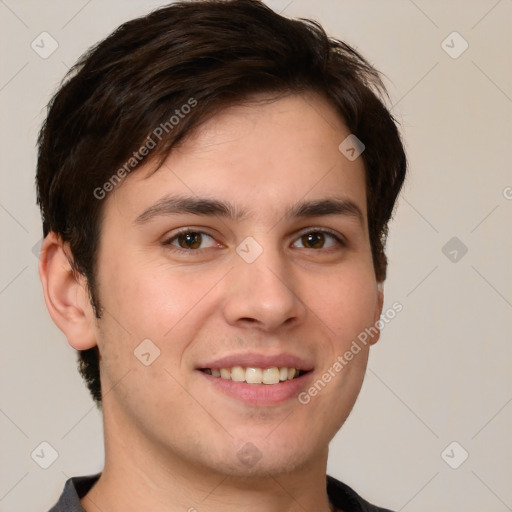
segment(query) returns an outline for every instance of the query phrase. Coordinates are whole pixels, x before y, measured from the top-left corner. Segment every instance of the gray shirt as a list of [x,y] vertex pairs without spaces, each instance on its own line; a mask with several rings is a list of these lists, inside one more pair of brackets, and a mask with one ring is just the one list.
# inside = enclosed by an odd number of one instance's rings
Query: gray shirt
[[[344,512],[391,512],[390,510],[377,507],[369,503],[359,496],[356,492],[346,485],[339,481],[327,475],[326,481],[328,497],[333,505]],[[63,492],[60,497],[58,503],[48,512],[85,512],[79,500],[86,495],[99,478],[101,473],[95,475],[78,477],[72,477],[66,481]]]

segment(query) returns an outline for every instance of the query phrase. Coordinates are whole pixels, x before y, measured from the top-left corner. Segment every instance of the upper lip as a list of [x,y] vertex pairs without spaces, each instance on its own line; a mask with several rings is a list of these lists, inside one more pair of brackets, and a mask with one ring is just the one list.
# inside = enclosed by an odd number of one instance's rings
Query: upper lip
[[260,368],[283,367],[295,368],[300,370],[309,371],[313,369],[313,365],[301,357],[292,354],[284,353],[269,355],[253,353],[243,353],[241,354],[235,354],[227,356],[211,361],[206,362],[197,368],[202,369],[208,368],[212,369],[231,368],[235,366]]

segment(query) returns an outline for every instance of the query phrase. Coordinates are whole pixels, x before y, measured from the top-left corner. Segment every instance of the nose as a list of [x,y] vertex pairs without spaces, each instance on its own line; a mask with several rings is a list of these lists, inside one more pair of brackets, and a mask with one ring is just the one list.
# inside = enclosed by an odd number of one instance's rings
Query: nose
[[236,265],[228,275],[225,288],[226,296],[223,306],[223,313],[226,320],[230,325],[241,327],[255,327],[265,331],[274,331],[285,325],[289,326],[296,325],[302,321],[305,316],[307,310],[299,295],[298,289],[298,281],[293,274],[293,270],[285,260],[285,256],[278,251],[265,248],[256,260],[250,263],[237,255]]

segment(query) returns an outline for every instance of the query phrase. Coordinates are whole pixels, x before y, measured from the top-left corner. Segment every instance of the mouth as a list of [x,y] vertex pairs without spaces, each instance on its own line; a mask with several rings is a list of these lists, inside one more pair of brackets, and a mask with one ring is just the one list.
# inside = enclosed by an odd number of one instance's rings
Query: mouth
[[200,368],[199,370],[204,373],[220,379],[250,384],[261,385],[276,385],[299,378],[310,371],[294,367],[279,367],[275,366],[266,368],[234,366],[235,367],[211,368]]
[[287,353],[271,354],[251,353],[232,354],[212,361],[203,361],[196,367],[197,373],[203,377],[203,382],[207,386],[204,391],[208,394],[211,390],[250,406],[263,407],[277,406],[293,399],[304,389],[308,386],[314,374],[314,367],[313,363],[296,355]]

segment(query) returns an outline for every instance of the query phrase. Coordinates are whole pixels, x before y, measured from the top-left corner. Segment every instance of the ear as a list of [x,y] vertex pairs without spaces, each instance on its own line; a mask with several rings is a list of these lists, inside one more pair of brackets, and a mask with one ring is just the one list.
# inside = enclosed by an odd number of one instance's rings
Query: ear
[[86,279],[82,275],[74,273],[71,264],[72,258],[68,243],[63,242],[59,236],[52,232],[45,237],[42,245],[39,260],[39,273],[42,284],[45,302],[48,310],[54,322],[66,336],[70,345],[77,350],[85,350],[96,346],[95,316],[89,298]]
[[377,329],[378,332],[372,335],[370,339],[370,344],[373,345],[379,340],[380,336],[379,320],[382,313],[383,305],[383,282],[377,282],[377,295],[373,326]]

